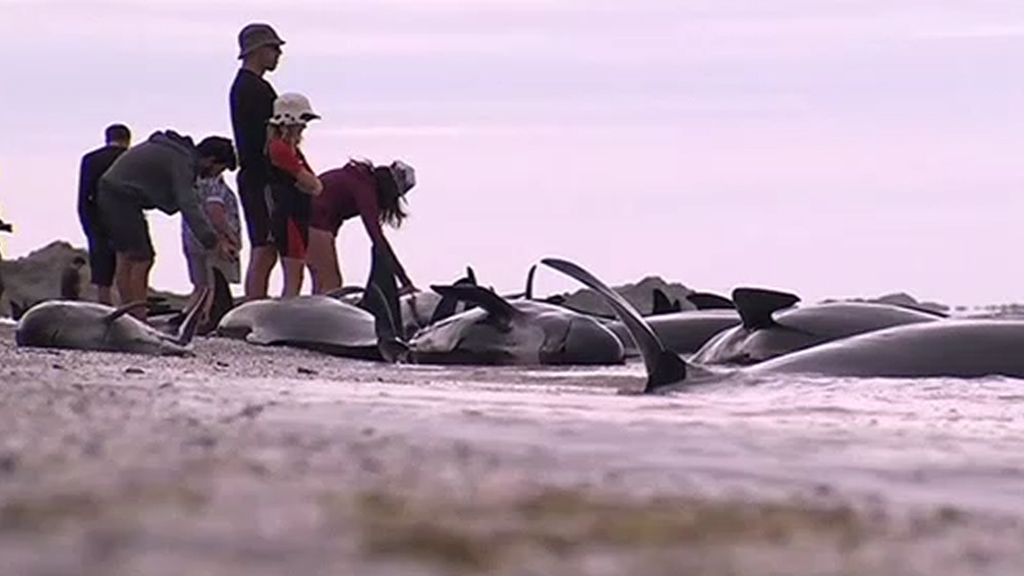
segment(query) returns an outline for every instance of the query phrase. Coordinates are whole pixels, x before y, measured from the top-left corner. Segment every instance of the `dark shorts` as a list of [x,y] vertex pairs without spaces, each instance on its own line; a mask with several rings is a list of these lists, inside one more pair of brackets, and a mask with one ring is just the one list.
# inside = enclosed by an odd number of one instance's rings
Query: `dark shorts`
[[300,192],[293,187],[280,185],[268,187],[268,203],[270,207],[271,226],[273,243],[277,250],[280,257],[305,260],[308,243],[308,235],[310,223],[310,197]]
[[100,218],[104,225],[105,232],[109,236],[111,248],[132,260],[141,261],[154,260],[155,254],[146,219],[141,205],[132,195],[108,186],[101,181],[97,196]]
[[89,260],[91,283],[96,286],[109,287],[113,285],[116,267],[116,253],[106,232],[94,221],[91,226],[88,240]]
[[238,172],[237,184],[248,235],[251,246],[256,247],[272,245],[271,222],[267,200],[267,182],[266,178],[245,170]]

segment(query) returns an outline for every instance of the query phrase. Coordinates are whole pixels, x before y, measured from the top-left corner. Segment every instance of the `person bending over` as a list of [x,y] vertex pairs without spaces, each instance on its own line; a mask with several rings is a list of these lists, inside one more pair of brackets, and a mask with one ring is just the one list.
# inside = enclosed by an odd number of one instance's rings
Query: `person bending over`
[[[217,235],[204,212],[195,189],[197,175],[228,163],[218,137],[207,138],[196,148],[191,138],[168,130],[154,134],[146,141],[124,152],[101,178],[98,188],[98,202],[101,218],[105,222],[117,259],[115,280],[123,303],[145,301],[148,294],[148,278],[155,254],[144,212],[154,208],[171,215],[180,212],[201,244],[208,249],[217,251],[229,258],[237,253],[237,245]],[[131,314],[145,320],[146,310],[137,307]]]
[[401,284],[405,293],[416,289],[382,230],[382,223],[398,228],[407,216],[404,197],[415,184],[415,173],[412,167],[401,161],[396,161],[388,166],[377,166],[365,161],[351,161],[343,167],[330,170],[320,175],[324,192],[313,200],[313,212],[309,235],[309,249],[307,259],[313,280],[313,293],[327,293],[342,286],[342,278],[335,245],[338,231],[345,220],[359,217],[373,245],[369,284],[378,284],[387,303],[396,326],[402,326],[395,277]]

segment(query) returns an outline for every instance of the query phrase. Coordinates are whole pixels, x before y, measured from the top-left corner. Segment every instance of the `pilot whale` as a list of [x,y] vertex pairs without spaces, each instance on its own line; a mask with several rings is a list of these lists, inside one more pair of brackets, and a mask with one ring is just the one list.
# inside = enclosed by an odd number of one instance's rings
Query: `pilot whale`
[[836,377],[944,377],[971,378],[996,375],[1024,378],[1024,320],[988,320],[952,319],[947,321],[904,325],[854,336],[778,357],[746,369],[749,374],[773,374],[790,373],[815,374]]
[[638,312],[600,280],[576,264],[556,258],[545,258],[542,263],[566,274],[601,294],[630,331],[641,350],[648,377],[644,393],[673,389],[691,383],[718,381],[738,375],[804,374],[831,377],[871,377],[886,378],[945,377],[970,378],[997,375],[1024,379],[1024,321],[1004,320],[950,320],[902,325],[841,339],[777,357],[757,365],[724,373],[713,373],[684,361],[676,354],[668,351]]
[[[428,290],[404,294],[399,297],[398,303],[401,315],[403,327],[403,334],[411,336],[421,329],[437,321],[462,311],[468,308],[467,304],[450,298],[446,299],[435,293]],[[360,286],[350,286],[327,293],[331,296],[351,305],[359,306],[365,293],[365,289]],[[477,285],[475,273],[471,267],[467,267],[465,276],[454,281],[452,285]]]
[[17,346],[88,350],[93,351],[122,352],[155,355],[185,356],[191,354],[190,343],[195,334],[203,304],[210,295],[207,289],[190,310],[174,335],[162,332],[128,314],[131,310],[147,306],[146,302],[131,303],[117,308],[95,303],[76,301],[47,301],[36,305],[26,311],[19,320],[15,332]]
[[326,295],[313,295],[282,299],[264,299],[247,302],[236,307],[224,315],[217,327],[217,335],[230,338],[243,339],[250,343],[260,345],[284,345],[318,351],[333,355],[366,359],[380,359],[373,315],[365,310]]
[[[693,354],[710,339],[726,329],[740,324],[740,317],[731,301],[726,298],[711,293],[695,292],[687,295],[686,299],[693,309],[684,310],[679,300],[672,300],[659,288],[654,288],[652,295],[652,313],[643,317],[669,350],[682,354]],[[571,311],[593,317],[612,331],[621,340],[627,357],[635,357],[640,354],[628,328],[619,320],[574,309],[565,305],[562,297],[550,297],[539,301],[559,305]],[[513,297],[534,300],[533,288],[536,265],[532,265],[528,272],[525,292]]]
[[423,328],[407,341],[392,337],[395,331],[381,332],[382,348],[388,350],[392,360],[425,364],[524,365],[617,364],[624,362],[624,351],[621,341],[597,319],[551,304],[524,299],[509,300],[486,288],[472,285],[453,285],[449,286],[431,286],[444,300],[470,302],[475,308],[442,319]]
[[[709,309],[705,310],[690,310],[643,317],[645,322],[652,328],[667,349],[679,354],[695,354],[711,340],[718,337],[721,333],[735,327],[741,323],[741,319],[735,310],[725,309]],[[639,354],[628,327],[620,321],[616,320],[605,323],[620,339],[626,348],[627,356],[638,356]]]
[[859,302],[838,302],[795,307],[800,298],[792,294],[756,288],[737,288],[732,295],[742,323],[717,335],[697,351],[690,361],[702,364],[730,364],[745,365],[754,364],[792,352],[855,335],[901,325],[931,322],[945,317],[939,314],[890,304]]

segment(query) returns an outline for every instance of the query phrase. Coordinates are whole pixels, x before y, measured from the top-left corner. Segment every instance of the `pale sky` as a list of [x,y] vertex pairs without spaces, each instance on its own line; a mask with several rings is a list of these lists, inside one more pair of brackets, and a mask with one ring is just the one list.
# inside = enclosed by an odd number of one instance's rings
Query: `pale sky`
[[[231,134],[226,95],[236,69],[237,32],[247,21],[271,22],[287,42],[279,71],[267,76],[279,92],[302,91],[325,118],[308,130],[305,152],[319,172],[359,155],[383,163],[398,157],[416,166],[419,183],[409,197],[413,218],[390,236],[418,286],[454,279],[470,263],[483,281],[504,290],[518,289],[529,265],[545,255],[576,260],[613,284],[655,274],[704,290],[727,292],[736,285],[757,285],[792,290],[810,300],[901,291],[955,305],[1024,300],[1016,249],[1024,244],[1024,165],[1024,79],[1018,70],[1024,51],[1024,2],[987,0],[593,0],[157,1],[0,1],[0,53],[5,56],[0,97],[0,216],[16,224],[16,235],[2,237],[4,257],[17,257],[60,237],[83,245],[74,207],[80,155],[100,145],[106,124],[127,122],[139,142],[157,129],[172,128],[194,135]],[[188,284],[174,217],[150,213],[158,255],[153,285],[186,291]],[[345,225],[339,245],[348,281],[364,281],[369,245],[358,222]],[[541,291],[574,287],[550,271],[539,278]]]

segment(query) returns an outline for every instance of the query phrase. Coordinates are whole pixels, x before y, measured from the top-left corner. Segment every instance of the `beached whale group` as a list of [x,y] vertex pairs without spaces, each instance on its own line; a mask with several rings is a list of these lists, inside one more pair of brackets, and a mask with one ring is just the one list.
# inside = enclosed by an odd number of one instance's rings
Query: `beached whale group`
[[[541,264],[570,276],[601,296],[614,312],[614,317],[604,317],[569,308],[561,299],[534,297],[532,268],[523,293],[503,295],[478,284],[472,270],[452,284],[431,286],[432,291],[402,296],[402,325],[389,316],[375,317],[368,309],[387,310],[387,306],[361,308],[358,302],[382,297],[374,285],[330,295],[249,301],[224,312],[215,334],[257,345],[294,346],[337,356],[378,361],[430,364],[521,365],[588,365],[621,363],[634,356],[641,357],[647,372],[646,393],[735,376],[785,373],[845,377],[977,377],[995,375],[1024,378],[1024,321],[955,319],[932,311],[884,303],[846,302],[800,305],[797,295],[765,289],[737,288],[730,298],[695,293],[689,296],[688,311],[658,292],[646,317],[589,271],[567,260],[547,258]],[[32,306],[20,319],[15,332],[17,345],[170,355],[188,354],[197,323],[197,312],[211,292],[185,312],[181,325],[160,330],[125,313],[140,303],[115,308],[84,302],[51,301]],[[733,367],[729,370],[707,370],[712,366]]]

